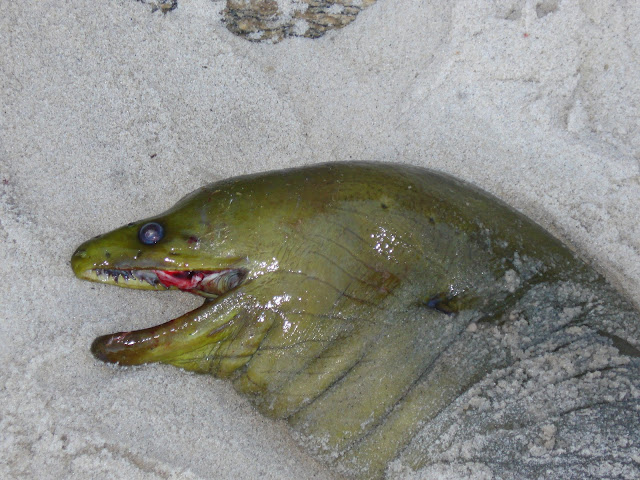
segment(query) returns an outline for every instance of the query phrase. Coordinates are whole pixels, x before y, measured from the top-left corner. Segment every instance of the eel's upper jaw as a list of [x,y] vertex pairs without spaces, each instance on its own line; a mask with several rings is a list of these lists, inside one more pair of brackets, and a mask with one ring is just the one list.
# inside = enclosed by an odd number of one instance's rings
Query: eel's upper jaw
[[88,281],[122,286],[128,288],[152,290],[165,290],[168,288],[161,284],[156,273],[152,269],[140,268],[136,269],[123,267],[118,268],[107,261],[99,262],[89,256],[86,251],[82,246],[76,250],[71,258],[71,266],[74,273],[77,278]]
[[208,297],[214,297],[222,294],[240,285],[246,277],[248,270],[237,267],[203,268],[196,270],[174,267],[169,270],[164,267],[145,266],[144,268],[116,265],[111,265],[107,262],[97,263],[91,262],[83,250],[78,249],[71,259],[71,266],[76,276],[80,279],[135,289],[158,290],[177,289]]
[[208,297],[214,297],[222,294],[240,285],[247,275],[247,270],[239,268],[235,269],[231,268],[211,270],[176,270],[95,268],[78,271],[74,270],[77,277],[86,280],[137,289],[165,290],[173,288]]
[[115,285],[137,289],[142,289],[165,290],[169,288],[161,283],[155,270],[130,269],[98,268],[76,271],[74,268],[74,272],[78,278],[89,281]]

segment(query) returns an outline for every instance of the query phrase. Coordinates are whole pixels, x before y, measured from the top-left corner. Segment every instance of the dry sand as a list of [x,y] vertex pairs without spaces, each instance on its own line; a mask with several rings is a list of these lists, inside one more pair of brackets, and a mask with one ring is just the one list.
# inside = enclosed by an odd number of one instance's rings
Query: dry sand
[[[121,370],[94,361],[87,347],[96,335],[156,324],[194,307],[199,301],[184,294],[151,294],[91,284],[74,279],[68,261],[76,245],[94,235],[160,211],[198,186],[232,175],[310,163],[356,159],[403,162],[439,169],[479,185],[531,217],[578,250],[638,305],[640,296],[640,4],[632,1],[525,0],[465,1],[379,0],[348,27],[317,40],[289,39],[275,45],[255,44],[231,35],[219,21],[223,1],[181,0],[179,8],[165,16],[134,0],[4,1],[0,25],[0,303],[0,389],[0,478],[332,478],[296,445],[285,426],[264,419],[225,382],[157,365]],[[442,467],[428,472],[446,477],[491,478],[488,468],[460,459],[457,468]]]

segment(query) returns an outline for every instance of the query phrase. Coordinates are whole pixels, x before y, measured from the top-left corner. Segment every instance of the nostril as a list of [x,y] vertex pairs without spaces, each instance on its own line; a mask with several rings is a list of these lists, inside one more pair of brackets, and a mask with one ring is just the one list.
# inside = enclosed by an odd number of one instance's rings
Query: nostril
[[74,252],[73,257],[78,258],[85,258],[87,257],[87,253],[85,249],[83,248],[79,248]]

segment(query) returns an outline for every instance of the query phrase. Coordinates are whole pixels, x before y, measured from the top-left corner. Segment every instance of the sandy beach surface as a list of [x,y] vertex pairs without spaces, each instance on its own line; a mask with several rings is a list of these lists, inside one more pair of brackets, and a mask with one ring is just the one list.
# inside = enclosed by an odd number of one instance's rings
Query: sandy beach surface
[[[196,307],[200,300],[181,293],[148,293],[81,282],[74,277],[68,262],[78,244],[97,234],[162,211],[199,186],[234,175],[319,162],[353,160],[401,162],[438,169],[478,185],[534,219],[589,261],[638,306],[640,299],[640,4],[632,1],[546,0],[459,0],[453,1],[381,0],[360,13],[355,23],[317,39],[291,38],[276,44],[251,43],[230,33],[220,20],[225,1],[181,0],[177,9],[165,15],[135,0],[4,1],[0,25],[0,213],[0,478],[72,479],[335,478],[296,444],[286,425],[265,419],[225,381],[186,373],[169,366],[109,367],[93,359],[88,348],[94,336],[153,325]],[[462,447],[447,461],[415,472],[396,464],[389,475],[399,478],[491,478],[496,472],[466,456]],[[640,478],[640,446],[637,438],[618,438],[634,460],[623,468],[613,460],[593,474],[613,478]],[[605,455],[586,448],[583,458],[601,463]],[[543,445],[553,450],[553,429],[542,432]]]

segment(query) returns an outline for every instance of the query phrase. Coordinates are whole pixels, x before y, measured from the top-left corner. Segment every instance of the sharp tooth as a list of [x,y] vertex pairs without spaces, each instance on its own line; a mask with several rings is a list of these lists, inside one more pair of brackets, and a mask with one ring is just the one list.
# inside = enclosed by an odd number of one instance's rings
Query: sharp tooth
[[132,271],[133,276],[139,280],[144,281],[153,286],[157,286],[159,282],[157,277],[155,273],[144,270]]
[[[96,276],[100,278],[105,276],[113,279],[115,283],[118,283],[121,276],[127,283],[130,279],[134,278],[147,281],[149,283],[151,283],[141,271],[135,271],[112,269],[103,269],[100,268],[92,270],[95,272]],[[155,277],[154,273],[149,275],[151,275]]]

